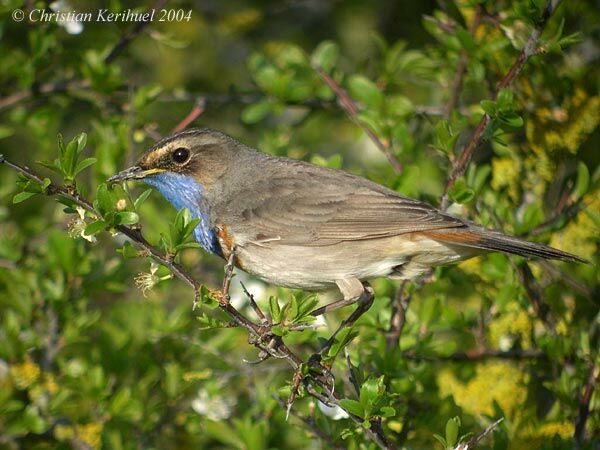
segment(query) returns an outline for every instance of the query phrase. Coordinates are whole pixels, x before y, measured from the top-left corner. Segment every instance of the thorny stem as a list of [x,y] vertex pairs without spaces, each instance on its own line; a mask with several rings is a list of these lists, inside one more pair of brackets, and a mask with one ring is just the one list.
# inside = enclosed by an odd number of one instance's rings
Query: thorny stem
[[358,116],[359,112],[357,107],[344,89],[319,66],[314,66],[314,69],[327,85],[333,90],[336,95],[340,105],[346,112],[353,122],[357,124],[367,135],[376,146],[386,157],[395,171],[400,174],[404,168],[401,163],[393,153],[390,148],[389,143],[384,143],[373,131],[370,127],[360,120]]
[[[311,434],[327,443],[328,447],[335,450],[344,450],[345,447],[340,446],[335,443],[334,437],[327,433],[318,426],[313,417],[306,417],[291,409],[291,415],[295,417],[302,422],[309,430]],[[283,399],[276,395],[272,396],[279,404],[282,408],[287,409],[286,403]]]
[[[227,299],[229,294],[225,291],[220,293],[223,298],[218,302],[221,310],[232,318],[237,325],[246,329],[251,337],[255,338],[252,343],[261,350],[272,356],[286,360],[296,372],[303,361],[285,345],[281,339],[275,339],[275,348],[269,348],[264,344],[265,338],[269,337],[269,328],[258,325],[248,319],[237,310]],[[156,261],[170,269],[173,274],[190,286],[194,291],[196,304],[200,294],[201,284],[197,281],[179,264],[168,255],[156,248],[145,239],[139,230],[123,225],[116,225],[115,229],[125,235],[148,255]],[[338,399],[332,389],[331,377],[318,375],[314,375],[307,379],[303,379],[309,394],[327,404],[333,404],[340,407]],[[95,216],[100,217],[91,202],[81,196],[71,188],[51,183],[46,190],[46,195],[58,195],[70,200]],[[389,441],[385,435],[382,428],[372,421],[370,430],[365,427],[360,418],[351,416],[352,420],[363,429],[364,434],[384,450],[391,450],[395,448]],[[3,154],[0,154],[0,164],[4,164],[20,173],[27,178],[41,185],[45,180],[29,168],[12,162],[6,159]],[[223,288],[228,290],[233,272],[233,263],[231,268],[227,267]],[[322,394],[315,387],[322,389]]]
[[590,411],[590,404],[593,393],[600,378],[600,369],[593,363],[591,363],[589,372],[583,392],[579,400],[580,407],[578,416],[576,420],[574,437],[575,441],[575,449],[579,449],[583,445],[585,438],[585,427]]
[[[502,80],[498,83],[493,99],[495,99],[500,91],[505,88],[509,87],[520,73],[528,59],[536,53],[536,46],[542,32],[561,0],[549,0],[546,4],[541,18],[535,26],[522,50],[515,61]],[[449,201],[448,191],[465,171],[470,161],[472,156],[479,146],[483,139],[484,134],[491,121],[491,117],[487,114],[484,114],[474,132],[471,139],[455,160],[443,194],[440,206],[442,210],[447,208]]]
[[[130,42],[138,36],[150,23],[150,21],[139,21],[134,24],[121,38],[104,59],[105,64],[109,64],[121,54],[124,49],[128,46]],[[149,8],[147,12],[161,9],[167,2],[167,0],[156,0],[154,4]]]
[[504,419],[503,417],[490,424],[487,428],[477,435],[475,436],[465,443],[462,443],[455,447],[455,450],[469,450],[474,449],[477,444],[485,437],[495,429]]

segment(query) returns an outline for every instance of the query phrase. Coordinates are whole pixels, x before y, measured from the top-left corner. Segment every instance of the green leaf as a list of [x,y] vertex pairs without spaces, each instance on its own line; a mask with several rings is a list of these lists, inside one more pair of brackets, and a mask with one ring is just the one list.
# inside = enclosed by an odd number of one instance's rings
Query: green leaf
[[188,242],[177,245],[175,248],[175,249],[177,253],[185,249],[189,249],[192,248],[196,249],[201,248],[201,245],[199,243],[195,242]]
[[497,109],[496,104],[494,101],[488,100],[481,100],[480,104],[485,113],[492,117],[496,115],[496,111]]
[[333,344],[328,352],[327,356],[330,358],[334,358],[341,350],[359,334],[351,328],[345,328],[337,335]]
[[44,178],[42,184],[41,183],[41,188],[42,192],[46,192],[47,188],[51,185],[51,180],[48,178]]
[[66,149],[64,153],[61,157],[61,166],[63,170],[63,174],[66,181],[72,181],[77,160],[78,152],[78,145],[76,141],[72,140],[67,144]]
[[463,28],[457,29],[456,35],[460,42],[464,50],[469,54],[475,53],[477,49],[477,45],[473,37],[469,31]]
[[464,177],[459,177],[454,184],[448,191],[450,198],[456,203],[462,204],[467,203],[474,198],[474,193],[473,189],[469,188],[466,183]]
[[265,118],[272,110],[271,104],[268,100],[263,100],[256,103],[250,105],[245,108],[244,109],[241,114],[241,118],[243,122],[249,124],[253,124],[258,122]]
[[443,449],[445,449],[447,448],[446,441],[442,436],[438,434],[434,434],[433,437],[442,445]]
[[517,114],[513,112],[509,113],[502,113],[498,118],[502,124],[504,129],[507,129],[507,131],[511,131],[514,129],[518,129],[522,127],[524,122],[522,118]]
[[97,189],[96,196],[96,200],[94,203],[95,207],[103,216],[110,212],[114,211],[114,201],[112,193],[108,188],[105,183],[101,183]]
[[379,109],[383,102],[383,95],[374,82],[362,75],[352,75],[348,81],[349,92],[351,97],[369,107],[375,109]]
[[148,197],[151,194],[152,190],[151,188],[146,190],[135,199],[134,204],[134,210],[138,210],[140,206]]
[[340,406],[349,413],[360,418],[364,418],[365,414],[363,407],[361,403],[355,400],[351,399],[341,399],[339,402]]
[[35,161],[39,164],[49,169],[58,174],[63,175],[63,172],[58,159],[57,159],[52,162],[48,161]]
[[359,400],[363,407],[367,418],[375,411],[377,403],[381,400],[385,390],[384,377],[383,375],[378,378],[369,378],[363,383],[360,389]]
[[325,72],[330,73],[335,66],[339,55],[339,46],[335,42],[331,41],[322,41],[313,52],[311,58],[311,63],[323,69]]
[[458,435],[460,424],[460,419],[457,415],[456,417],[449,419],[446,424],[445,434],[446,436],[446,443],[447,447],[453,448],[458,440]]
[[15,204],[20,203],[26,200],[36,194],[29,192],[19,192],[21,193],[17,193],[13,198],[13,204]]
[[454,149],[457,140],[459,136],[459,133],[455,133],[451,126],[447,120],[439,120],[435,127],[435,147],[441,150],[446,153],[452,153]]
[[588,168],[584,162],[580,161],[578,165],[577,177],[575,186],[573,190],[573,196],[577,199],[581,198],[587,193],[590,182],[590,176]]
[[130,225],[135,224],[139,222],[139,216],[137,213],[129,211],[118,212],[115,216],[115,223],[118,225]]
[[77,136],[76,135],[75,139],[77,143],[77,152],[80,153],[85,148],[87,141],[87,135],[84,131]]
[[498,109],[502,111],[503,110],[512,110],[513,106],[513,98],[514,96],[512,90],[508,89],[509,88],[505,88],[500,90],[497,96],[496,103]]
[[383,406],[385,407],[380,408],[380,412],[382,416],[388,418],[393,417],[396,415],[396,411],[393,407],[387,406]]
[[108,227],[108,225],[105,221],[101,220],[98,220],[87,225],[84,231],[84,235],[90,236],[94,235]]
[[281,322],[281,308],[278,301],[277,297],[273,296],[269,297],[269,301],[270,315],[273,323],[277,323]]
[[95,158],[86,158],[78,163],[76,167],[74,173],[74,177],[86,168],[96,163],[97,159]]
[[[122,254],[124,258],[134,258],[138,257],[139,253],[137,249],[128,241],[126,241],[121,248],[117,249],[117,252]],[[87,235],[88,233],[87,227],[85,231]]]

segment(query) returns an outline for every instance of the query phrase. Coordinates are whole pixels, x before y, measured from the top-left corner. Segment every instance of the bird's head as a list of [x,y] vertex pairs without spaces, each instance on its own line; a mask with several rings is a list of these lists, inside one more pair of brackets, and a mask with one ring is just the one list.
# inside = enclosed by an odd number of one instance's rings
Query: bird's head
[[191,129],[166,138],[160,141],[142,155],[135,165],[109,178],[108,182],[119,182],[131,179],[137,179],[142,180],[160,189],[162,182],[177,180],[199,183],[206,190],[227,170],[228,165],[239,144],[229,137],[217,131],[206,129]]

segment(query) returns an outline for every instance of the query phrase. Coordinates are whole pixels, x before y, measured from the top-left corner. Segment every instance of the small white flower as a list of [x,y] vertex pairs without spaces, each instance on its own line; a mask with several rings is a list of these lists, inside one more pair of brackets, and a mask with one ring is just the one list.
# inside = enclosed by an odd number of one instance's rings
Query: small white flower
[[330,407],[320,401],[317,401],[317,405],[320,411],[327,416],[333,420],[339,420],[348,418],[349,416],[347,412],[337,405]]
[[[75,35],[79,34],[83,31],[84,27],[82,23],[74,18],[69,18],[65,19],[61,19],[57,20],[57,24],[63,27],[68,34]],[[62,0],[58,0],[53,2],[49,4],[50,9],[57,13],[63,13],[67,16],[72,8],[66,1]]]
[[200,389],[195,399],[191,401],[191,406],[194,411],[200,415],[202,415],[213,421],[218,421],[226,419],[230,417],[234,404],[233,399],[219,396],[211,396],[209,392],[205,389]]
[[81,237],[91,243],[96,243],[97,241],[96,237],[92,235],[85,234],[85,229],[87,225],[85,218],[86,210],[81,207],[76,207],[76,210],[79,216],[79,217],[70,222],[68,226],[68,233],[70,237],[74,238]]
[[508,351],[513,347],[514,341],[513,337],[507,334],[505,334],[499,339],[498,346],[502,351]]
[[143,272],[139,274],[134,278],[134,282],[137,288],[141,290],[144,297],[147,297],[147,293],[157,284],[162,281],[172,278],[171,274],[166,275],[160,278],[156,273],[160,265],[154,261],[151,261],[150,273]]

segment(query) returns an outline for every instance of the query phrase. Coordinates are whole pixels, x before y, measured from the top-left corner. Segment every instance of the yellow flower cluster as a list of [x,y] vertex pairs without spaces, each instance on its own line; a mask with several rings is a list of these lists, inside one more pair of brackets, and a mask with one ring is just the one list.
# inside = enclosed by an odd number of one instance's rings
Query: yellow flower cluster
[[481,276],[482,271],[481,270],[481,260],[480,256],[475,258],[472,258],[459,262],[458,266],[461,270],[470,275]]
[[521,161],[515,157],[503,157],[501,158],[494,158],[492,161],[492,178],[491,185],[494,190],[500,190],[506,187],[509,195],[509,196],[514,202],[518,202],[519,196],[519,191],[518,186],[520,185],[521,173]]
[[101,439],[103,428],[103,423],[99,422],[94,422],[88,424],[75,426],[75,431],[79,439],[87,444],[94,449],[101,449]]
[[536,109],[533,117],[526,122],[526,134],[529,145],[536,154],[536,160],[541,164],[536,167],[544,173],[545,180],[550,180],[552,176],[551,165],[556,156],[565,151],[572,154],[576,154],[581,144],[600,122],[600,96],[590,96],[581,89],[576,89],[572,97],[566,99],[560,107],[541,107]]
[[[598,235],[599,231],[594,222],[585,209],[576,214],[578,215],[564,229],[553,235],[550,241],[550,245],[557,248],[568,248],[570,252],[591,260],[594,256],[596,252],[596,243],[590,238]],[[597,194],[591,193],[584,198],[583,202],[587,205],[586,210],[594,212],[600,211],[600,198]]]
[[458,379],[450,368],[443,369],[438,373],[437,382],[442,397],[453,396],[455,403],[467,413],[474,415],[494,415],[493,402],[496,401],[510,420],[514,422],[519,419],[519,414],[523,409],[523,403],[527,393],[525,386],[529,379],[528,375],[509,362],[503,361],[488,361],[477,364],[475,376],[465,383]]
[[537,426],[529,426],[520,433],[520,436],[513,441],[514,448],[521,448],[536,449],[546,442],[555,437],[567,440],[572,438],[574,433],[574,426],[572,422],[566,421],[561,422],[553,422],[544,424]]
[[76,438],[94,449],[100,449],[102,446],[101,438],[104,424],[100,422],[93,422],[88,424],[66,425],[62,425],[60,424],[55,427],[53,432],[56,439],[62,442],[71,440]]
[[492,320],[489,325],[489,336],[490,342],[493,346],[502,350],[508,350],[512,345],[514,340],[518,338],[523,349],[529,349],[532,345],[531,339],[533,328],[532,320],[526,312],[519,308],[517,302],[512,302],[509,306],[509,310],[500,315]]
[[26,389],[35,383],[36,383],[40,376],[40,367],[28,358],[23,363],[14,365],[10,368],[10,372],[11,378],[15,386],[19,389]]

